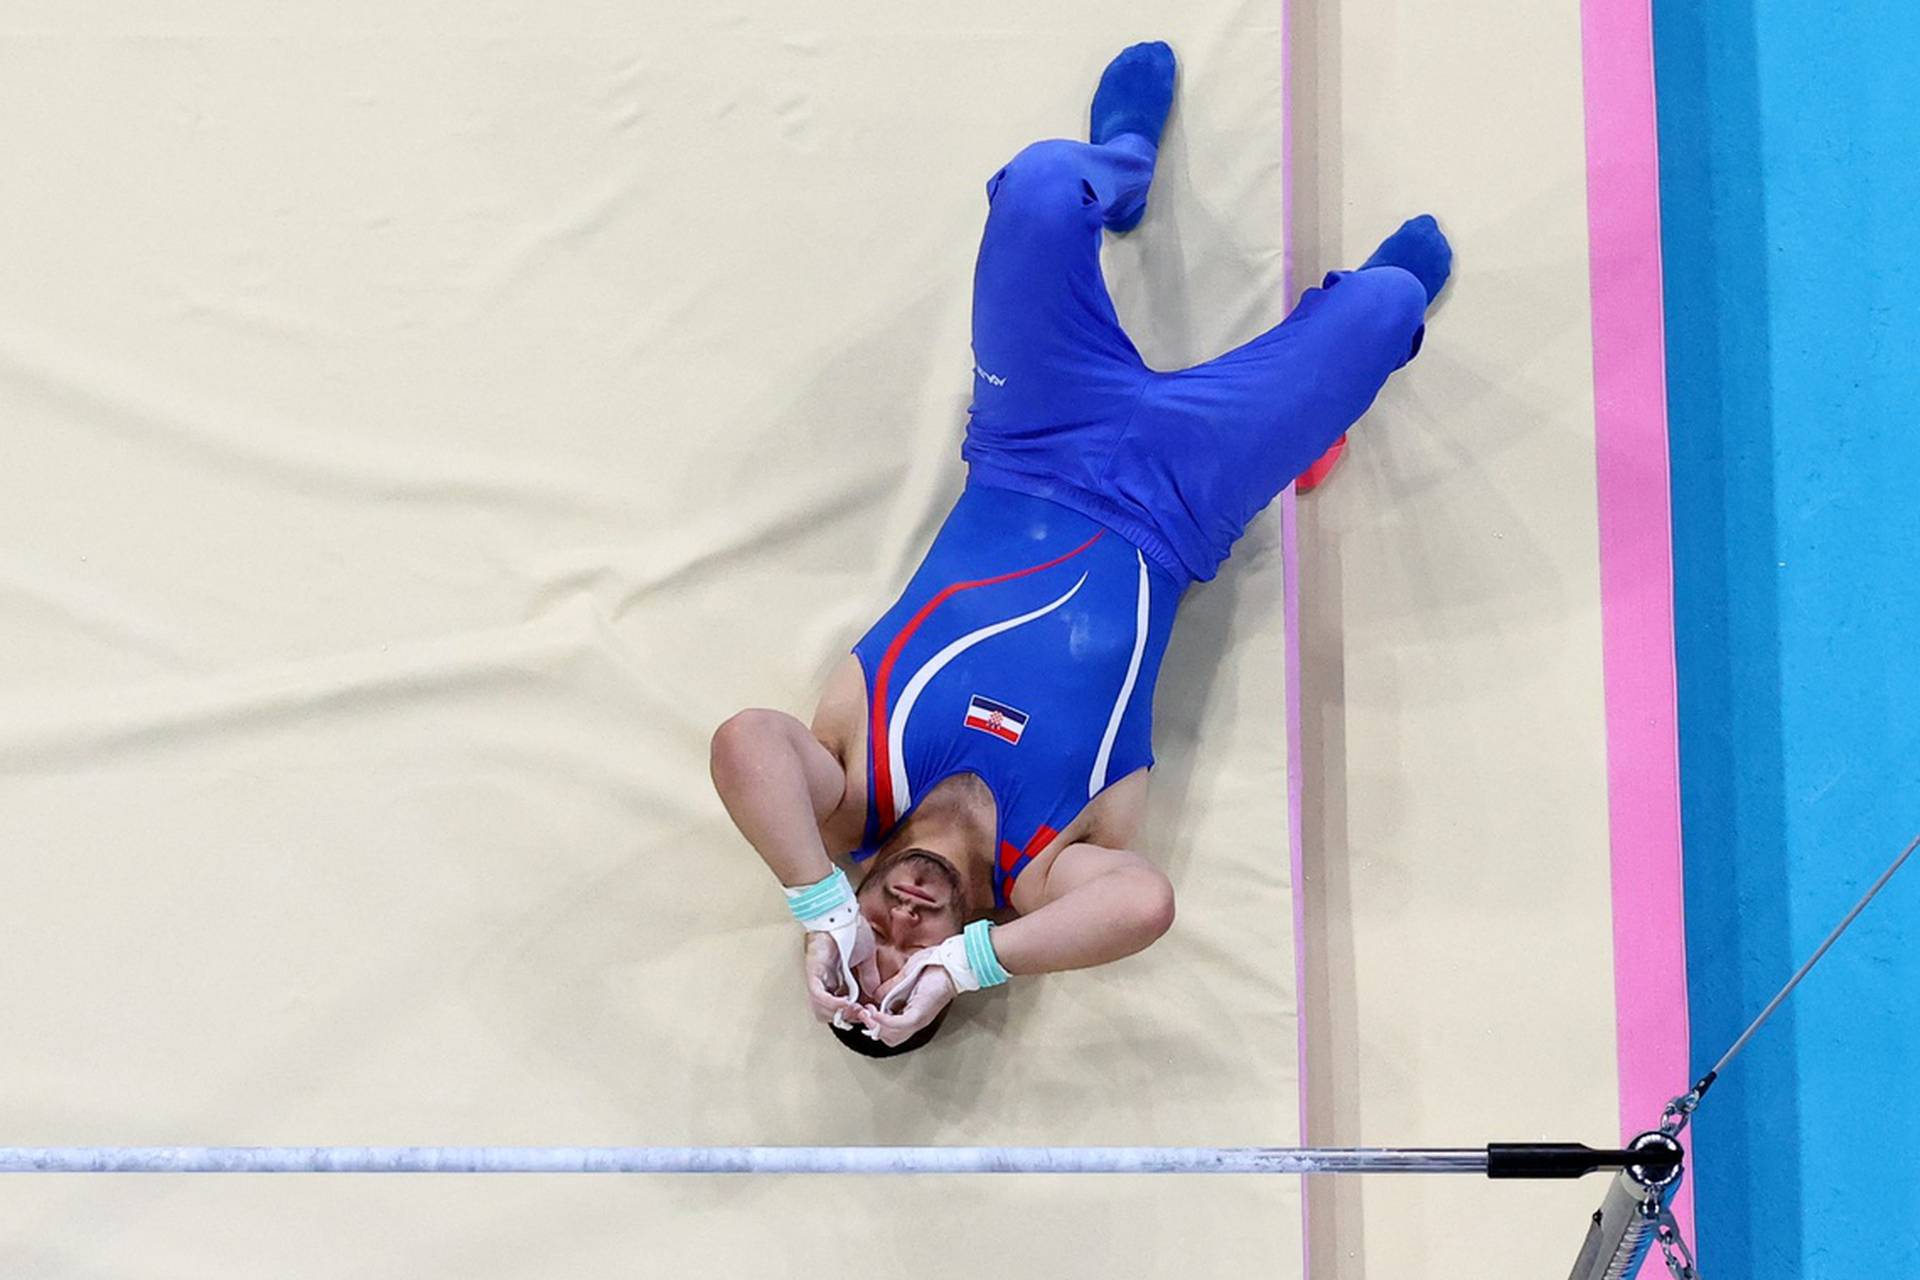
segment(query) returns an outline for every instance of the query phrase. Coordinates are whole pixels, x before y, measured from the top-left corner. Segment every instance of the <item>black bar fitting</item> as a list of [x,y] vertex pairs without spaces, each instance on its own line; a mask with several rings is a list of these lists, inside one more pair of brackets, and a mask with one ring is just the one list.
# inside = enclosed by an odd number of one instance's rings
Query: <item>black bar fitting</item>
[[1578,1143],[1490,1143],[1487,1148],[1487,1177],[1498,1179],[1574,1179],[1596,1171],[1622,1169],[1631,1166],[1655,1174],[1666,1173],[1682,1163],[1683,1155],[1677,1144],[1652,1145],[1635,1149],[1597,1149]]

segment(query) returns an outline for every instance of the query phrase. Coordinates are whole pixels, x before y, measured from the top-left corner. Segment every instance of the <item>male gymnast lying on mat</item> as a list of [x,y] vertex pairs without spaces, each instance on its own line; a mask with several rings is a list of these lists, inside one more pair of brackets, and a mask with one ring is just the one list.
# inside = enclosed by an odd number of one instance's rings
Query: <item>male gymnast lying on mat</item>
[[[1451,249],[1431,216],[1408,221],[1356,271],[1331,273],[1278,327],[1205,364],[1171,373],[1149,370],[1122,329],[1100,274],[1102,228],[1125,234],[1141,220],[1176,77],[1172,50],[1155,42],[1127,48],[1107,67],[1092,101],[1090,142],[1040,141],[991,176],[973,297],[974,390],[963,448],[968,482],[907,589],[831,675],[809,726],[777,710],[745,710],[725,721],[712,738],[712,779],[732,819],[781,883],[806,935],[804,970],[811,1007],[851,1047],[877,1057],[916,1048],[932,1037],[955,995],[1023,976],[1106,964],[1144,949],[1171,927],[1175,906],[1169,879],[1134,847],[1146,804],[1154,684],[1183,588],[1213,578],[1246,525],[1365,412],[1388,377],[1419,350],[1425,313],[1450,273]],[[867,868],[856,892],[845,868]]]

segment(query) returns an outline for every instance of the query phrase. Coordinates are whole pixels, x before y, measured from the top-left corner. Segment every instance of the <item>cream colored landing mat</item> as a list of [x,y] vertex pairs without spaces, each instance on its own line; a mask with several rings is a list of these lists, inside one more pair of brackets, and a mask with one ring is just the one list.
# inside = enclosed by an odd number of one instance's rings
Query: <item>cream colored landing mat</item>
[[[901,584],[961,481],[970,275],[990,172],[1032,138],[1079,134],[1095,75],[1122,43],[1162,35],[1183,57],[1183,89],[1147,223],[1108,257],[1117,304],[1152,364],[1190,364],[1255,334],[1283,315],[1280,6],[994,3],[959,6],[363,3],[268,8],[213,0],[109,6],[13,0],[0,15],[0,102],[10,175],[0,185],[0,903],[0,1126],[8,1143],[1290,1144],[1298,1139],[1279,532],[1263,520],[1221,581],[1192,595],[1162,676],[1152,853],[1177,881],[1180,923],[1138,960],[981,998],[931,1052],[894,1064],[857,1060],[807,1021],[780,897],[707,788],[706,734],[745,704],[807,710],[819,679]],[[1133,1277],[1298,1274],[1300,1215],[1295,1179],[93,1178],[7,1180],[0,1271],[32,1277],[979,1276]]]

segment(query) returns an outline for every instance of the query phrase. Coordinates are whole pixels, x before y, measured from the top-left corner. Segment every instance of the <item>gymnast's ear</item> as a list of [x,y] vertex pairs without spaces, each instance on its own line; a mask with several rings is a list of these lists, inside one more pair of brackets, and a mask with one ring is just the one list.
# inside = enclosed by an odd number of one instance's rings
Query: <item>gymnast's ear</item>
[[921,1048],[932,1040],[946,1019],[949,1010],[943,1009],[930,1024],[907,1040],[896,1046],[889,1046],[866,1035],[864,1029],[856,1026],[844,1028],[837,1025],[832,1026],[833,1033],[846,1047],[863,1056],[878,1058],[895,1057]]

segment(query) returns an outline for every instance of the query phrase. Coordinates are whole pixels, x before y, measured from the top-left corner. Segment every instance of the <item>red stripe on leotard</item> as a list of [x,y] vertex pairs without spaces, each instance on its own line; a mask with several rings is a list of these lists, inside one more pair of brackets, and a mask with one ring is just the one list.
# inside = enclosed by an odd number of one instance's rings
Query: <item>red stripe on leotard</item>
[[1009,906],[1011,892],[1015,881],[1026,866],[1058,836],[1058,830],[1042,823],[1023,849],[1018,849],[1010,842],[1002,841],[994,882],[996,906]]
[[990,578],[954,583],[945,587],[922,606],[887,646],[876,674],[871,699],[871,721],[869,730],[873,764],[873,792],[882,830],[890,828],[897,820],[892,789],[887,722],[889,685],[893,669],[906,643],[939,605],[958,592],[1017,579],[1058,565],[1086,550],[1104,534],[1102,530],[1074,549],[1046,562]]

